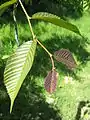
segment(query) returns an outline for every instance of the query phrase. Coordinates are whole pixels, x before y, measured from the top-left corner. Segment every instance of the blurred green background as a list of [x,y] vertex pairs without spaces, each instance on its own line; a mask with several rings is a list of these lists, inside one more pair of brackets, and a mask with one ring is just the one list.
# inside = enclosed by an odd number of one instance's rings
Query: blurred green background
[[[83,38],[69,31],[54,25],[50,23],[46,23],[42,21],[31,21],[32,23],[33,29],[37,37],[46,48],[52,53],[62,48],[66,48],[71,51],[78,65],[76,69],[73,72],[67,69],[63,64],[55,62],[56,70],[58,71],[59,75],[58,83],[57,88],[54,94],[50,95],[45,91],[44,84],[44,79],[49,71],[51,70],[51,62],[46,52],[38,45],[36,51],[34,63],[31,70],[27,76],[21,88],[17,97],[14,105],[12,114],[9,114],[9,110],[10,100],[7,94],[6,89],[3,83],[3,74],[6,62],[6,59],[2,60],[3,56],[9,55],[13,53],[17,47],[14,35],[15,30],[14,25],[12,14],[12,6],[5,11],[0,18],[0,120],[81,120],[81,111],[83,107],[90,99],[90,19],[89,0],[33,0],[32,2],[28,1],[26,2],[23,0],[23,3],[28,13],[31,15],[34,13],[42,11],[47,12],[53,13],[70,22],[74,24],[78,27],[80,31],[83,36]],[[21,45],[24,42],[32,39],[28,24],[24,14],[18,4],[17,14],[16,14],[19,36],[19,41]],[[65,82],[65,75],[68,79],[72,78],[72,81],[67,84]],[[4,3],[5,0],[0,0],[0,4]],[[88,118],[84,120],[89,120]]]

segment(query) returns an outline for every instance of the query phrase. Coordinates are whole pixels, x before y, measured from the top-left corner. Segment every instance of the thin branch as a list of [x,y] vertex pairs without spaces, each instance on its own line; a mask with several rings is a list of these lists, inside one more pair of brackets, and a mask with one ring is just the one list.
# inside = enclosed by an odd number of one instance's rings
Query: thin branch
[[52,64],[52,70],[55,69],[54,65],[54,61],[52,57],[52,54],[41,44],[42,43],[37,40],[32,28],[32,26],[30,20],[31,18],[27,13],[21,1],[22,0],[19,0],[19,2],[27,18],[29,24],[30,30],[32,34],[33,38],[33,40],[36,40],[43,49],[47,52],[50,57]]
[[28,15],[21,1],[22,0],[19,0],[19,2],[24,12],[28,19]]
[[51,57],[52,66],[52,70],[56,69],[55,68],[53,57],[51,55],[50,59]]
[[52,58],[53,55],[43,46],[41,42],[40,42],[36,39],[40,46],[47,52],[50,57],[52,64],[52,70],[54,70],[55,69],[53,57]]
[[32,27],[30,20],[30,18],[25,9],[21,1],[22,0],[19,0],[19,2],[27,18],[29,24],[30,30],[32,34],[33,38],[34,41],[35,37]]
[[40,46],[47,52],[50,57],[53,55],[40,43],[42,42],[40,42],[36,39]]
[[15,30],[15,39],[18,46],[19,46],[18,34],[18,30],[16,17],[16,10],[17,4],[14,4],[13,9],[13,17]]

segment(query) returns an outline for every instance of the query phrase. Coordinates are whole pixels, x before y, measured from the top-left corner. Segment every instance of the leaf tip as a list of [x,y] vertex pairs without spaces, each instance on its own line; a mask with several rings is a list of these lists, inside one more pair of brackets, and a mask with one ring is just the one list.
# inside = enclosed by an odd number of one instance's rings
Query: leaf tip
[[13,103],[14,105],[14,100],[11,100],[10,111],[10,115],[12,113]]

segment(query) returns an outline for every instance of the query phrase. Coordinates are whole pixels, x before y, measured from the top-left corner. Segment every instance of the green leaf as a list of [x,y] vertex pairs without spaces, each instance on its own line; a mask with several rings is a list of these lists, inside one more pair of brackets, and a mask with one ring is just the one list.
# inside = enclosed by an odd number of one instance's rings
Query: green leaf
[[54,24],[67,29],[76,33],[80,35],[81,37],[81,35],[78,28],[74,25],[66,21],[55,15],[49,13],[43,12],[38,12],[40,13],[36,13],[32,15],[31,19],[38,19],[46,21]]
[[0,5],[0,12],[2,8],[3,9],[17,2],[17,0],[11,0],[9,1],[4,3]]
[[0,16],[6,11],[8,7],[1,9],[0,12]]
[[4,74],[4,83],[6,87],[8,93],[10,97],[11,103],[10,109],[10,113],[11,113],[14,102],[17,95],[23,82],[25,78],[32,66],[34,58],[36,48],[36,44],[37,44],[36,40],[32,41],[30,41],[26,42],[18,48],[14,54],[10,56],[7,62]]

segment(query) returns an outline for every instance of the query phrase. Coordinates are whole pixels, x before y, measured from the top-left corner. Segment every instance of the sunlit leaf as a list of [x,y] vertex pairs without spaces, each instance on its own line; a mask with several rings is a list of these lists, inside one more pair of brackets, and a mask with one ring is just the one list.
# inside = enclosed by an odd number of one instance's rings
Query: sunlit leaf
[[0,12],[1,10],[2,9],[3,9],[10,6],[11,5],[17,2],[17,0],[11,0],[9,1],[8,1],[0,5]]
[[34,41],[29,41],[27,42],[26,42],[18,48],[14,54],[10,56],[7,62],[4,74],[4,81],[6,88],[11,100],[10,113],[12,110],[12,106],[13,108],[14,101],[18,93],[23,82],[25,78],[32,66],[34,58],[34,56],[36,48],[36,43],[38,42]]
[[69,30],[74,32],[80,35],[81,35],[79,29],[74,25],[66,21],[55,15],[48,13],[44,12],[41,12],[33,14],[31,19],[38,19],[46,21],[54,24]]

